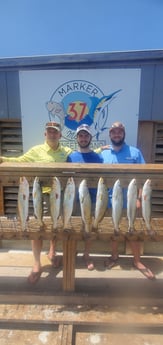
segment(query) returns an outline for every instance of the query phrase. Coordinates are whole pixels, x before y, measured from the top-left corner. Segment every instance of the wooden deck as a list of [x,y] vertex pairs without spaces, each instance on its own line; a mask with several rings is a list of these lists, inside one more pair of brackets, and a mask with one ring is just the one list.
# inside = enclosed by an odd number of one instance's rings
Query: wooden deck
[[[42,230],[40,231],[36,220],[32,217],[28,222],[27,231],[22,232],[20,228],[20,224],[18,220],[11,220],[1,217],[0,224],[0,240],[25,240],[38,239],[49,240],[54,239],[62,242],[63,258],[63,282],[62,287],[64,291],[75,291],[75,279],[76,257],[77,247],[78,243],[82,241],[84,242],[86,238],[85,233],[81,229],[82,226],[81,217],[72,217],[71,226],[68,231],[64,232],[62,228],[62,220],[60,219],[58,231],[54,233],[50,230],[52,225],[50,216],[44,219],[46,230]],[[126,218],[124,217],[121,222],[121,229],[119,235],[114,235],[112,221],[110,217],[105,217],[101,223],[98,231],[90,233],[89,237],[92,242],[98,241],[98,249],[97,254],[103,253],[103,245],[112,240],[123,242],[135,240],[143,242],[145,241],[149,242],[158,242],[163,241],[163,219],[152,219],[152,229],[154,232],[153,236],[148,235],[145,229],[143,219],[138,217],[135,222],[135,227],[136,231],[132,234],[128,233],[127,230],[128,223]]]

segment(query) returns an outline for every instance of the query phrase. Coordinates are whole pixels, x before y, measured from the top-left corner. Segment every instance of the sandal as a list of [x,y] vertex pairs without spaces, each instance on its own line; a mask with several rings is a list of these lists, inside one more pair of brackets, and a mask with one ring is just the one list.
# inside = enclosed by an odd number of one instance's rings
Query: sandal
[[35,284],[39,281],[41,274],[41,270],[37,272],[32,271],[28,277],[27,279],[29,283],[34,285]]
[[117,266],[118,262],[118,257],[114,259],[113,257],[111,257],[107,258],[104,262],[104,266],[108,269],[110,269],[116,266]]
[[152,273],[150,269],[146,267],[142,268],[137,267],[133,262],[133,267],[141,272],[147,279],[151,280],[155,280],[156,278],[154,274]]
[[56,255],[51,258],[48,254],[47,256],[48,258],[54,268],[59,268],[61,266],[61,262],[59,257]]

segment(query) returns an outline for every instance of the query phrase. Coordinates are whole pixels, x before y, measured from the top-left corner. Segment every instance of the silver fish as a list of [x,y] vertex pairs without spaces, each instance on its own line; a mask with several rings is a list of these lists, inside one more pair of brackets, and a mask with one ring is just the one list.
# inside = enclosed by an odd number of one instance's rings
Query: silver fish
[[95,213],[94,224],[94,228],[97,229],[99,224],[102,220],[103,219],[107,208],[108,202],[108,190],[104,182],[104,180],[101,176],[98,182],[97,193],[96,198]]
[[136,211],[137,195],[137,186],[136,179],[132,179],[128,186],[127,195],[127,215],[129,226],[129,232],[133,232],[134,230],[134,224],[136,215]]
[[53,224],[52,223],[52,228],[55,232],[57,228],[57,222],[60,214],[61,196],[61,185],[59,180],[57,177],[53,177],[52,180],[51,190],[50,195],[50,211]]
[[42,189],[40,184],[40,180],[39,177],[35,177],[33,184],[33,188],[32,193],[33,198],[34,216],[36,217],[41,228],[44,226],[43,219],[43,202]]
[[151,180],[149,179],[147,179],[143,186],[142,191],[142,215],[146,225],[147,230],[149,233],[153,232],[151,228],[151,194],[152,196]]
[[73,210],[74,201],[75,195],[75,183],[73,177],[69,177],[67,182],[64,193],[63,204],[63,229],[67,229],[68,228],[68,224],[70,220]]
[[118,180],[116,180],[113,187],[112,196],[112,219],[114,227],[114,232],[117,233],[119,232],[119,224],[122,216],[123,202],[123,196],[122,189],[119,178]]
[[81,212],[82,221],[83,221],[85,228],[85,232],[87,233],[91,232],[92,227],[92,223],[91,206],[91,200],[89,190],[87,185],[87,181],[85,180],[86,179],[82,180],[79,186],[79,196]]
[[25,231],[26,229],[26,223],[28,218],[29,200],[29,184],[26,178],[23,176],[24,177],[20,177],[19,183],[18,198],[18,211],[21,224],[22,231]]

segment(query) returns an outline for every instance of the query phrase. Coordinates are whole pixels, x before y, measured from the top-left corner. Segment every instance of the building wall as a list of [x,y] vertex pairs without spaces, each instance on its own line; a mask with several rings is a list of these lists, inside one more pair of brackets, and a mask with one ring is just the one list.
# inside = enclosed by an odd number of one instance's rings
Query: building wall
[[142,121],[163,121],[163,98],[162,94],[163,86],[163,65],[158,64],[160,65],[151,65],[143,66],[141,69],[141,78],[140,97],[139,116],[139,120]]
[[0,71],[0,119],[6,119],[21,118],[20,100],[19,81],[19,75],[18,71],[14,71],[14,72],[10,71],[6,72],[7,71]]
[[162,95],[163,85],[163,51],[149,51],[144,52],[129,52],[82,54],[74,55],[76,54],[61,56],[37,57],[5,59],[0,59],[0,119],[6,118],[8,119],[21,118],[20,98],[19,81],[19,70],[46,69],[57,69],[106,68],[141,68],[140,104],[139,111],[139,121],[163,121],[163,99]]

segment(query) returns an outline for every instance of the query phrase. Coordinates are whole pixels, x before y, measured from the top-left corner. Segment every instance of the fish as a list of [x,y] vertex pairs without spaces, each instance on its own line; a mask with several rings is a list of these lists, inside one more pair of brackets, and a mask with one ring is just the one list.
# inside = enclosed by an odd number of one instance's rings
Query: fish
[[112,197],[112,219],[114,227],[114,232],[117,234],[119,231],[119,224],[122,216],[123,202],[123,196],[122,189],[119,178],[118,180],[116,180],[113,186]]
[[64,193],[63,202],[63,228],[64,230],[68,228],[68,224],[70,220],[73,210],[74,201],[75,197],[75,183],[73,177],[69,177],[67,181],[67,182]]
[[85,179],[81,181],[79,185],[79,198],[81,211],[81,215],[84,226],[84,229],[86,233],[90,233],[92,229],[92,222],[91,205],[91,199],[86,179]]
[[44,227],[43,216],[43,199],[42,190],[39,177],[36,176],[34,180],[33,185],[32,195],[33,199],[34,215],[36,219],[37,219],[40,226],[42,228]]
[[52,180],[52,182],[50,194],[50,212],[52,220],[52,230],[55,231],[57,230],[57,222],[60,214],[61,198],[61,185],[59,180],[57,177],[53,177]]
[[26,223],[28,219],[29,205],[29,184],[26,178],[27,177],[22,176],[19,180],[18,198],[18,211],[21,225],[22,231],[26,231]]
[[144,184],[142,190],[142,215],[145,222],[148,233],[153,233],[153,230],[151,228],[151,194],[152,196],[151,180],[149,179],[147,179]]
[[134,224],[136,216],[137,192],[137,183],[135,178],[131,180],[128,186],[127,193],[127,215],[129,226],[128,231],[132,233],[135,229],[134,228]]
[[93,224],[94,229],[97,229],[99,224],[102,220],[103,219],[107,208],[108,202],[108,190],[104,182],[104,180],[101,176],[98,182],[97,191],[96,200],[95,209],[94,226]]

